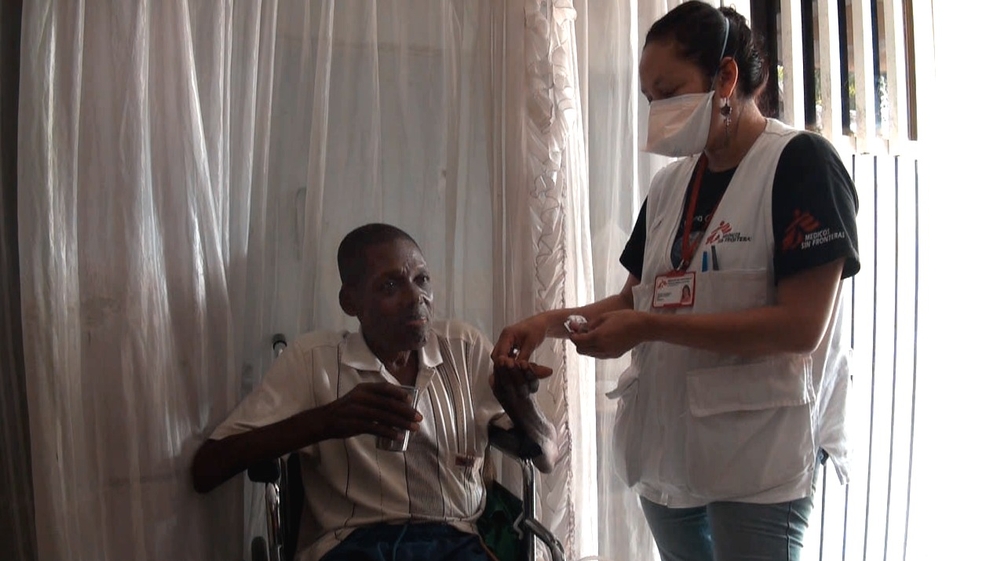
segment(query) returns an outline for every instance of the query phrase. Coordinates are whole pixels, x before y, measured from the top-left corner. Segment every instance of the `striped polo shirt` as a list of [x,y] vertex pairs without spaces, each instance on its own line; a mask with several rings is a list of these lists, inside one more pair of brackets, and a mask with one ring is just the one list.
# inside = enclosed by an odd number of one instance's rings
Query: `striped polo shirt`
[[[306,505],[303,513],[299,560],[314,561],[338,544],[355,528],[378,523],[445,522],[470,533],[484,506],[485,494],[481,473],[489,422],[504,413],[489,386],[491,344],[481,332],[462,322],[434,322],[428,342],[419,353],[417,410],[424,416],[418,431],[412,434],[405,453],[378,450],[373,435],[323,441],[300,450]],[[217,439],[278,422],[300,412],[332,402],[352,390],[359,382],[398,382],[369,349],[360,333],[311,332],[298,338],[282,353],[262,382],[210,436]]]

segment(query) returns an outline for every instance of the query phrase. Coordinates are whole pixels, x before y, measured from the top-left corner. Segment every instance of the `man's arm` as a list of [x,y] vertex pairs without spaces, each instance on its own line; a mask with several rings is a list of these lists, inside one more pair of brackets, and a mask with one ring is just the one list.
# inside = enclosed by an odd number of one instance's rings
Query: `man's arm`
[[197,451],[192,462],[191,473],[195,490],[200,493],[207,493],[237,474],[258,462],[277,458],[310,445],[322,439],[320,431],[323,414],[321,407],[300,413],[282,421],[217,440],[209,439]]
[[347,438],[361,434],[370,434],[392,438],[402,438],[402,431],[419,429],[417,425],[422,419],[421,415],[409,405],[407,391],[388,383],[360,384],[341,398],[326,405],[307,410],[275,423],[217,440],[207,440],[196,453],[191,468],[195,490],[205,494],[257,462],[276,458],[326,439]]

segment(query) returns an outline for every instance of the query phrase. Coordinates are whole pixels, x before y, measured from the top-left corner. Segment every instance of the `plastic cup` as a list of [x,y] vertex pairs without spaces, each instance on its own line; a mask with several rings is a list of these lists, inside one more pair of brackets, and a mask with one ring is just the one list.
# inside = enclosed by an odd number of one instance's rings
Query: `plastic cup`
[[[405,431],[402,440],[389,438],[382,436],[377,436],[376,445],[378,449],[387,451],[402,452],[406,450],[410,436],[410,431]],[[398,386],[402,389],[408,391],[408,405],[413,406],[416,402],[418,391],[416,387],[410,386]]]

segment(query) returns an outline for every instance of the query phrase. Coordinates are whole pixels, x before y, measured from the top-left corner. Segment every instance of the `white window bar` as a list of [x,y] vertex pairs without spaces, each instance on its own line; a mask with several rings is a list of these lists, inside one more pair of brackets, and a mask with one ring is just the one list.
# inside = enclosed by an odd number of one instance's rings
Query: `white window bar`
[[819,91],[822,104],[820,116],[822,126],[821,133],[839,148],[844,138],[843,130],[842,89],[840,68],[841,66],[841,39],[839,29],[838,0],[817,0],[818,36],[818,52],[820,75]]
[[876,122],[875,102],[877,103],[877,84],[875,80],[875,57],[873,40],[874,36],[873,20],[870,0],[848,0],[850,12],[853,40],[853,73],[855,89],[856,125],[855,135],[856,141],[856,148],[859,153],[869,153],[875,148]]
[[884,71],[886,75],[888,115],[882,115],[882,135],[888,143],[890,153],[898,153],[900,148],[907,143],[909,129],[908,96],[907,51],[905,33],[905,16],[904,5],[909,0],[884,0],[885,31],[886,67]]
[[787,124],[796,128],[805,128],[804,90],[804,81],[808,78],[804,77],[803,56],[803,41],[801,0],[781,0],[780,9],[781,31],[780,44],[783,92],[781,96],[783,108],[781,118]]

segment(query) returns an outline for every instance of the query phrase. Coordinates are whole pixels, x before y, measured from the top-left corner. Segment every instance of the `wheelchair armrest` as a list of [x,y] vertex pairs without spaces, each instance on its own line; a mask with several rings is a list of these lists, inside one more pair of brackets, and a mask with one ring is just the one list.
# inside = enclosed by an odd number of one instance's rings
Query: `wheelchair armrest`
[[273,459],[255,463],[247,469],[247,474],[250,480],[256,483],[275,483],[279,481],[281,474],[281,469],[279,460]]
[[489,444],[506,454],[513,457],[524,460],[529,460],[538,456],[542,453],[541,447],[524,433],[523,431],[516,428],[507,429],[494,424],[491,424],[488,428]]

